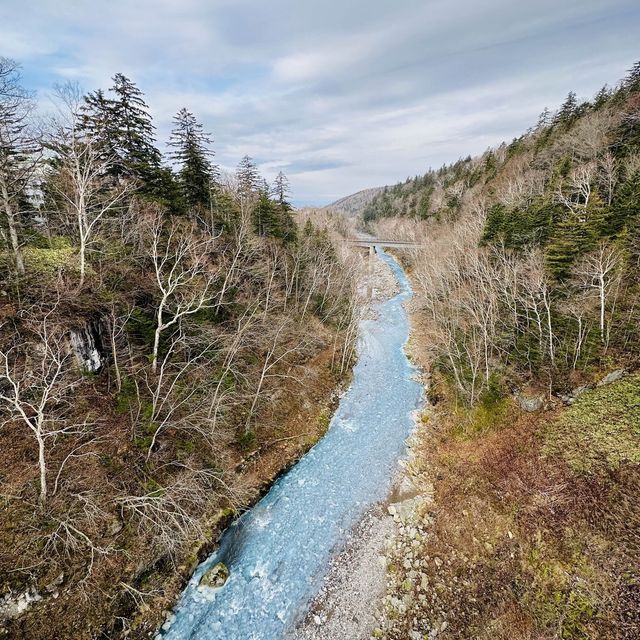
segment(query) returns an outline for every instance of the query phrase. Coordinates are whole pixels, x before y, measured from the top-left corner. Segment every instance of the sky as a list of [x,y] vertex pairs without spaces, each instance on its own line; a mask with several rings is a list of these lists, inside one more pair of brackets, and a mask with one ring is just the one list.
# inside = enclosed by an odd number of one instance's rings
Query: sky
[[217,163],[231,171],[243,154],[251,155],[269,180],[281,169],[289,178],[296,205],[323,205],[361,189],[393,183],[508,140],[527,130],[545,107],[557,108],[571,89],[588,99],[605,83],[615,84],[640,57],[640,2],[634,0],[20,0],[0,0],[0,54],[21,62],[26,87],[36,90],[44,105],[53,84],[73,80],[88,91],[111,86],[110,78],[119,71],[133,79],[144,92],[156,124],[161,149],[169,135],[172,116],[183,106],[194,112],[213,137]]

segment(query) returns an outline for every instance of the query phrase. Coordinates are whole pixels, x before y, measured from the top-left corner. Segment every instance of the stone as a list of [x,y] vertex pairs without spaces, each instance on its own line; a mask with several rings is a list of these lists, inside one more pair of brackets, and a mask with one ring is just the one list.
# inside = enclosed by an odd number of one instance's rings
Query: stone
[[627,373],[625,369],[620,369],[612,372],[607,375],[601,380],[597,384],[598,387],[604,386],[610,384],[619,380],[624,377]]
[[543,407],[544,403],[544,399],[542,396],[534,397],[529,397],[519,394],[518,393],[516,397],[518,402],[521,409],[526,412],[534,412],[538,411]]
[[200,585],[215,588],[221,588],[227,582],[229,575],[229,570],[223,562],[219,562],[204,573],[200,581]]

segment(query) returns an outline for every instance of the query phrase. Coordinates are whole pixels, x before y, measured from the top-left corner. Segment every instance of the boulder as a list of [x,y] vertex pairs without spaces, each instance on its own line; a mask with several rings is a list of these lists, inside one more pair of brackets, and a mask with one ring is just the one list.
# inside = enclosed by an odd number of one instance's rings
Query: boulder
[[200,585],[212,588],[220,588],[226,583],[229,577],[229,570],[223,562],[219,562],[205,572],[200,580]]
[[599,387],[607,385],[617,381],[624,377],[627,373],[625,369],[620,369],[614,371],[610,373],[597,383],[598,388]]
[[529,397],[519,394],[517,394],[516,398],[522,410],[528,412],[534,412],[538,411],[543,408],[544,403],[544,399],[542,396],[534,397]]

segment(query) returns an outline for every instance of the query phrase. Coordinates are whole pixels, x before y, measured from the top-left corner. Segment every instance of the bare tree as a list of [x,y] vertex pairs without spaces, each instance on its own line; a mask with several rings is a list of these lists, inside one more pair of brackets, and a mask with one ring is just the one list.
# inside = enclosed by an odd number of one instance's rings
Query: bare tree
[[580,288],[596,291],[599,303],[599,324],[601,343],[606,346],[608,342],[608,335],[606,317],[607,305],[612,293],[617,291],[620,283],[622,258],[618,250],[612,245],[603,240],[595,251],[585,256],[575,269],[575,274],[578,279]]
[[567,182],[566,186],[558,188],[556,192],[557,200],[573,213],[577,215],[579,220],[583,222],[586,220],[586,215],[593,193],[593,185],[595,177],[597,174],[597,165],[594,161],[579,166],[572,171]]
[[7,58],[0,57],[0,202],[8,236],[8,243],[11,249],[16,270],[20,274],[24,274],[24,264],[19,235],[19,225],[20,203],[25,198],[29,184],[39,166],[41,157],[41,148],[34,130],[32,119],[34,104],[30,93],[21,86],[19,67],[17,63]]
[[283,317],[275,328],[269,338],[267,350],[263,359],[263,363],[252,398],[245,425],[245,431],[249,433],[252,418],[254,417],[258,402],[263,390],[266,381],[270,378],[278,377],[283,378],[292,376],[272,371],[280,364],[284,362],[289,355],[302,350],[307,342],[307,339],[298,340],[291,346],[285,346],[286,329],[290,327],[290,319],[287,317]]
[[151,257],[153,262],[154,274],[160,297],[157,309],[152,356],[152,373],[157,373],[160,339],[164,331],[180,323],[185,318],[211,306],[211,302],[216,274],[209,262],[209,253],[213,250],[215,238],[210,236],[199,237],[193,229],[182,229],[175,221],[166,226],[161,215],[157,215],[152,227]]
[[55,308],[47,313],[34,329],[34,341],[16,345],[0,353],[0,399],[4,403],[5,425],[9,422],[23,425],[35,439],[38,453],[39,483],[39,503],[43,509],[48,497],[49,449],[62,437],[72,435],[83,436],[89,433],[91,424],[86,421],[76,422],[70,414],[69,409],[73,393],[82,380],[74,365],[67,338],[63,332],[54,328],[52,318]]
[[230,501],[233,505],[236,499],[236,492],[230,487],[221,474],[210,469],[200,469],[185,465],[175,464],[183,468],[175,479],[169,483],[143,495],[126,495],[116,500],[122,510],[132,515],[137,522],[139,531],[150,538],[150,542],[164,552],[174,554],[186,544],[203,536],[203,521],[201,515],[222,499]]
[[86,270],[86,255],[100,223],[106,215],[122,207],[125,203],[126,197],[133,191],[134,185],[130,180],[115,184],[108,174],[114,159],[106,157],[94,140],[83,132],[80,126],[81,119],[80,110],[82,95],[77,85],[69,84],[57,88],[58,110],[58,117],[53,120],[48,146],[55,151],[60,165],[57,169],[55,179],[49,181],[54,191],[65,205],[71,217],[75,219],[79,240],[79,267],[80,273],[79,288],[84,285]]

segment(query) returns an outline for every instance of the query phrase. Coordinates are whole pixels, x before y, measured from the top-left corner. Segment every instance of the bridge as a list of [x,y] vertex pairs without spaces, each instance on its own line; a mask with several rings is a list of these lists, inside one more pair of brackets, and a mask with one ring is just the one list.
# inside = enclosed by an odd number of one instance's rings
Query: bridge
[[367,238],[365,239],[357,239],[349,240],[348,242],[351,246],[364,248],[368,248],[370,254],[373,254],[375,247],[398,249],[415,249],[420,247],[420,244],[408,241],[388,240],[373,238]]

